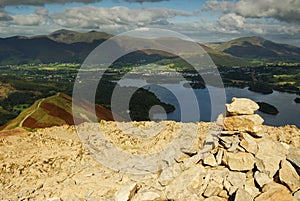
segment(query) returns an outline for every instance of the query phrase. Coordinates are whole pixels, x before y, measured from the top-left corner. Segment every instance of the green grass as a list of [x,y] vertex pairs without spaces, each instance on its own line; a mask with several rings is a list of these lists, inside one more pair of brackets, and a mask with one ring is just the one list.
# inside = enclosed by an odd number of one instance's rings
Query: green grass
[[28,108],[30,105],[28,104],[19,104],[21,105],[17,105],[13,107],[13,110],[19,112],[21,112]]

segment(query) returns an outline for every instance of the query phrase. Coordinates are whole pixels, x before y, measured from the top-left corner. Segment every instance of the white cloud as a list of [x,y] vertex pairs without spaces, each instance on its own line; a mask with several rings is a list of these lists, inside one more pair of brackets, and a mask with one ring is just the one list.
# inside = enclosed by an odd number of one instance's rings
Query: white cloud
[[237,15],[233,13],[228,13],[230,14],[221,15],[217,22],[216,26],[216,30],[217,30],[221,32],[230,33],[240,33],[239,29],[243,29],[245,22],[245,18],[241,16]]
[[82,3],[91,3],[100,2],[103,0],[22,0],[24,1],[18,0],[1,0],[0,3],[0,7],[11,6],[29,5],[36,6],[42,6],[46,4],[62,4],[75,2]]
[[[0,3],[0,7],[11,6],[29,5],[36,6],[41,6],[47,4],[57,4],[76,3],[87,3],[85,4],[100,2],[103,0],[22,0],[24,1],[18,0],[1,0]],[[131,2],[129,3],[136,2],[140,3],[149,2],[153,2],[170,1],[168,0],[123,0],[126,2]]]
[[244,17],[249,18],[272,18],[287,22],[300,22],[300,0],[287,0],[283,1],[279,0],[240,0],[236,2],[232,2],[211,0],[204,5],[203,10],[220,11],[226,13],[232,12]]
[[149,25],[155,22],[160,23],[165,22],[162,24],[166,25],[167,20],[177,16],[190,16],[193,14],[188,12],[170,9],[162,8],[145,8],[131,9],[127,7],[115,7],[109,8],[99,7],[85,6],[83,7],[69,8],[64,10],[64,12],[51,14],[51,16],[54,22],[55,23],[61,26],[68,27],[86,28],[89,27],[101,28],[104,26],[121,26],[136,27]]
[[13,15],[12,17],[13,19],[11,23],[14,25],[31,26],[36,26],[45,25],[47,21],[47,18],[44,16],[34,13],[27,15]]

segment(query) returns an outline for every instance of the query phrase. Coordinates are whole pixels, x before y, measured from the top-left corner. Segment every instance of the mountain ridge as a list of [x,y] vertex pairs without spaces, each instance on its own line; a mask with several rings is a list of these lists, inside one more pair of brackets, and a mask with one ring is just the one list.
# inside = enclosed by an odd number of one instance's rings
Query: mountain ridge
[[[113,35],[103,32],[92,31],[84,33],[62,29],[46,35],[43,35],[27,37],[23,36],[17,36],[6,38],[0,38],[0,65],[15,65],[33,63],[73,62],[82,63],[83,61],[93,49],[109,38],[113,37]],[[217,65],[222,66],[227,66],[231,64],[236,65],[247,65],[256,60],[263,62],[299,62],[300,54],[300,47],[276,43],[257,36],[239,38],[225,42],[211,43],[202,43],[200,44],[209,54]],[[142,54],[149,55],[147,51]],[[136,55],[132,55],[133,60]],[[166,55],[162,55],[164,58]]]

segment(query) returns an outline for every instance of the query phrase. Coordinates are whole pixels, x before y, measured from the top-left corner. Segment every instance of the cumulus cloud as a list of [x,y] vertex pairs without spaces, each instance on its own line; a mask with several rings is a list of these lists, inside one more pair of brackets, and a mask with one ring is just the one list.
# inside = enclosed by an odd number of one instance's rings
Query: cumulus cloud
[[[103,0],[26,0],[22,1],[18,0],[1,0],[0,3],[0,7],[11,6],[28,5],[37,6],[41,6],[47,4],[58,4],[75,3],[84,3],[86,4],[100,2]],[[140,3],[149,2],[153,2],[170,1],[168,0],[123,0],[126,2],[131,2],[129,3],[136,2]]]
[[149,2],[157,2],[166,1],[170,1],[168,0],[123,0],[126,2],[131,2],[129,3],[136,2],[140,3]]
[[45,25],[47,21],[48,20],[44,17],[40,15],[33,13],[35,14],[23,15],[16,15],[12,16],[13,19],[12,24],[16,25],[29,26],[34,26]]
[[220,11],[225,12],[223,13],[228,13],[232,12],[238,15],[248,18],[272,18],[287,22],[300,22],[300,0],[287,0],[283,1],[277,0],[267,0],[263,1],[259,0],[240,0],[236,2],[221,1],[221,2],[215,0],[211,0],[204,5],[203,10]]
[[26,0],[22,1],[18,0],[1,0],[0,3],[0,7],[11,6],[27,5],[38,6],[42,6],[46,4],[62,4],[75,2],[76,3],[94,3],[103,1],[101,0]]
[[241,16],[237,15],[233,13],[231,13],[223,15],[219,18],[218,23],[221,25],[219,26],[230,27],[239,28],[243,27],[245,22],[245,18]]
[[167,24],[167,20],[172,18],[176,16],[190,16],[193,14],[188,12],[171,9],[161,8],[145,8],[131,9],[127,7],[115,7],[109,8],[101,7],[83,6],[85,7],[68,8],[63,11],[65,12],[55,13],[51,15],[53,22],[61,26],[68,27],[86,28],[88,27],[101,28],[104,26],[111,26],[118,27],[118,25],[133,27],[145,26],[155,22],[162,24]]

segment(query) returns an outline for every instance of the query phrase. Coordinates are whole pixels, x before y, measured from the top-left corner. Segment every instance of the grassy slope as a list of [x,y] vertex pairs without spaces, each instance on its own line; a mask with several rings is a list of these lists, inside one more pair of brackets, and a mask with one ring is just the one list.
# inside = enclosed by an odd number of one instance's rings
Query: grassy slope
[[[45,99],[41,99],[37,101],[30,107],[24,111],[16,118],[11,121],[7,124],[3,126],[2,130],[9,130],[17,127],[21,127],[29,129],[42,128],[55,126],[69,124],[69,125],[74,124],[73,118],[72,107],[72,98],[62,93],[58,93],[58,94]],[[112,120],[111,112],[107,110],[100,106],[96,106],[98,114],[99,119]],[[91,108],[91,104],[83,102],[79,102],[79,104],[75,107],[79,107],[81,111],[86,111]],[[92,112],[91,114],[87,116],[92,116]]]

